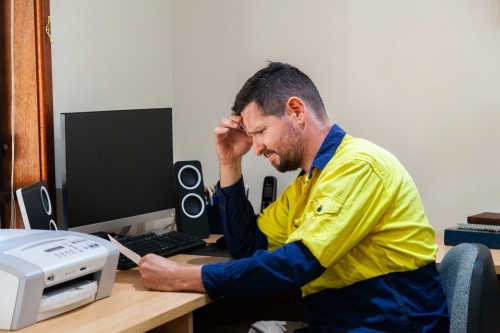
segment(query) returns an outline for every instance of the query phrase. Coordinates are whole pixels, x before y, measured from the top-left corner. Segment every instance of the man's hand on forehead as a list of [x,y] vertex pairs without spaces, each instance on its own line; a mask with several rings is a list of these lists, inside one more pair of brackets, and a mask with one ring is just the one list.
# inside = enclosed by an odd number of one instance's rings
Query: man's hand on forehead
[[248,132],[245,127],[243,123],[243,122],[244,121],[240,122],[240,127],[239,129],[243,131],[248,135],[250,136],[248,133]]
[[241,115],[234,115],[234,114],[228,117],[228,119],[235,123],[234,129],[235,128],[236,128],[244,132],[248,135],[249,135],[243,123],[243,119]]

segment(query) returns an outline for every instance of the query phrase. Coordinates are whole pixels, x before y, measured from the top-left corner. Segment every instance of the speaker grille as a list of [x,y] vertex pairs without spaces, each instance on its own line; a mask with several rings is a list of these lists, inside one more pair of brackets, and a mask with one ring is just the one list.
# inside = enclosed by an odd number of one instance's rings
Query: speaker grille
[[182,209],[185,214],[189,217],[192,218],[196,218],[200,216],[203,212],[204,210],[204,203],[201,197],[195,193],[190,193],[183,198],[182,203]]
[[43,207],[45,211],[48,215],[52,214],[52,209],[50,199],[47,191],[45,187],[43,186],[40,187],[41,200]]
[[179,171],[178,176],[179,184],[183,186],[186,189],[191,190],[196,188],[200,184],[201,180],[201,175],[199,171],[194,167],[190,165],[184,165]]

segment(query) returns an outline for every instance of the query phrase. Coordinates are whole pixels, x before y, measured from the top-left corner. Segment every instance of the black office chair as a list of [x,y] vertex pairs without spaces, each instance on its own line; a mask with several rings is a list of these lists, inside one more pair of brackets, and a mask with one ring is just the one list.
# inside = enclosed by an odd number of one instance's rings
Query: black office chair
[[450,333],[500,333],[500,292],[492,256],[490,250],[482,244],[468,243],[463,243],[456,246],[447,252],[438,268],[447,299],[450,316]]

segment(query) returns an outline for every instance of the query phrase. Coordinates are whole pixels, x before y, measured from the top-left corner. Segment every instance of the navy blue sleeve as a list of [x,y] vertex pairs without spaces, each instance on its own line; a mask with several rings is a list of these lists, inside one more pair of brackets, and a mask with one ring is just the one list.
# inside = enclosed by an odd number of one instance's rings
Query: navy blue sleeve
[[225,239],[229,252],[233,258],[243,258],[252,256],[254,252],[260,249],[267,249],[267,238],[260,230],[257,225],[256,219],[256,215],[251,204],[247,199],[245,195],[243,176],[239,181],[232,185],[221,189],[218,184],[217,189],[217,193],[219,200],[221,219],[223,226]]
[[255,296],[268,294],[276,292],[300,288],[307,283],[319,277],[325,270],[305,245],[300,242],[293,242],[273,251],[259,250],[252,257],[221,263],[211,264],[202,266],[202,282],[211,299],[216,299],[223,296]]

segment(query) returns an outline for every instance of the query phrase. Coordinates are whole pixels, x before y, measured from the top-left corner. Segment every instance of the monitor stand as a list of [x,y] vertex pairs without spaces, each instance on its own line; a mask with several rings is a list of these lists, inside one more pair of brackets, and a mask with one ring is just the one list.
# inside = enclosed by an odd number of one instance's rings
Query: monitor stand
[[[109,240],[107,232],[94,232],[96,233],[91,233],[91,235],[99,237],[104,239]],[[119,234],[118,233],[119,238],[126,236],[131,226],[126,226],[128,227],[123,227]],[[113,232],[112,235],[116,236]]]
[[108,234],[109,233],[103,232],[94,232],[96,233],[91,233],[91,235],[105,239],[109,241]]
[[123,227],[119,234],[121,237],[125,237],[128,233],[131,227],[132,226],[125,226],[127,227]]

